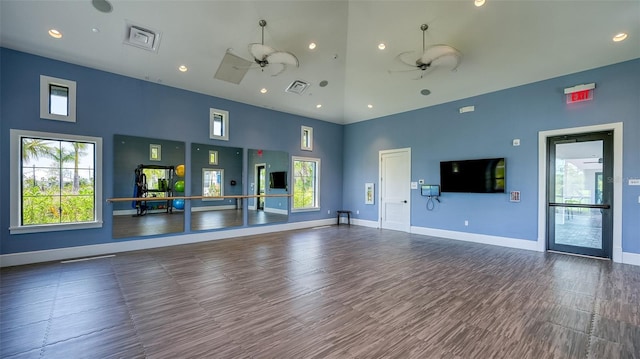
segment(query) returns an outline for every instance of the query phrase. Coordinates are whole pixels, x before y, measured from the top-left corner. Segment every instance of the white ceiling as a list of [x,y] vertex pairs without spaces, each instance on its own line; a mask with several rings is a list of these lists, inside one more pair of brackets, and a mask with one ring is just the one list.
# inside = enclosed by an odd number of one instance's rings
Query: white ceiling
[[[5,47],[145,80],[263,107],[337,123],[351,123],[438,104],[640,57],[640,1],[560,1],[488,0],[483,7],[474,7],[473,0],[417,1],[300,0],[296,1],[111,1],[113,12],[101,13],[92,6],[91,0],[47,1],[0,0],[0,44]],[[300,68],[290,68],[274,78],[268,70],[250,69],[239,86],[213,78],[227,48],[250,60],[247,44],[260,42],[259,19],[266,19],[265,43],[277,49],[294,53],[300,61]],[[427,44],[446,44],[457,48],[464,56],[457,71],[437,70],[418,80],[418,72],[389,72],[390,69],[408,69],[395,58],[401,52],[422,49],[422,33],[419,26],[428,23]],[[162,33],[157,54],[123,44],[127,21]],[[301,95],[285,93],[284,89],[294,80],[304,80],[312,85]],[[57,41],[46,34],[50,28],[57,28],[65,36]],[[620,31],[630,34],[626,41],[614,43],[611,38]],[[181,63],[189,67],[185,74],[176,70]],[[312,51],[306,46],[313,41],[319,46]],[[387,45],[383,52],[376,47],[381,41]],[[420,95],[422,89],[431,90],[430,96]],[[321,80],[329,81],[326,87],[318,86]],[[258,92],[263,87],[269,89],[265,95]]]

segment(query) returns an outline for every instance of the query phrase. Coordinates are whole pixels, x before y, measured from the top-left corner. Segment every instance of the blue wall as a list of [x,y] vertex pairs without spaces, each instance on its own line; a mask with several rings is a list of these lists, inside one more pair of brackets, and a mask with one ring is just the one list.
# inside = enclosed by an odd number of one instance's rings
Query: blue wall
[[[628,178],[640,178],[640,59],[635,60],[444,104],[345,126],[344,141],[344,207],[360,211],[358,218],[377,222],[378,205],[364,205],[364,183],[371,182],[378,184],[378,150],[410,147],[412,152],[412,181],[423,179],[428,183],[439,184],[439,161],[500,157],[505,157],[507,165],[507,191],[521,191],[521,203],[510,203],[508,194],[480,194],[444,193],[434,211],[426,211],[426,199],[416,190],[412,191],[412,226],[491,235],[535,241],[537,237],[538,173],[538,132],[542,131],[617,122],[623,122],[623,180],[617,179],[623,188],[623,222],[622,247],[625,252],[640,253],[640,186],[628,186]],[[564,100],[563,89],[574,85],[593,82],[597,84],[593,101],[568,106]],[[460,114],[458,108],[474,104],[475,112]],[[522,141],[519,147],[512,146],[512,140],[517,138]],[[464,219],[469,220],[469,227],[464,226]]]
[[[329,218],[326,209],[333,211],[342,205],[342,145],[343,127],[339,125],[247,105],[210,96],[169,87],[32,55],[0,47],[0,91],[2,95],[0,106],[0,168],[3,174],[0,178],[0,254],[123,241],[112,239],[112,206],[102,201],[104,226],[98,229],[15,235],[9,235],[9,129],[19,129],[103,137],[103,199],[114,197],[114,156],[113,138],[115,134],[181,141],[186,144],[185,163],[190,163],[191,143],[286,151],[291,155],[303,155],[321,158],[323,164],[322,173],[321,203],[322,211],[289,214],[289,222],[294,222]],[[71,123],[39,119],[39,75],[44,75],[77,81],[77,123]],[[209,108],[225,109],[230,113],[230,141],[216,141],[209,139]],[[314,152],[300,151],[300,129],[301,125],[313,127],[314,131]],[[186,192],[191,191],[191,182],[186,178]],[[191,216],[187,211],[185,220],[188,224]],[[246,173],[241,182],[246,185]]]
[[[103,198],[114,198],[114,152],[113,135],[118,134],[180,141],[186,144],[185,164],[191,163],[191,143],[197,143],[244,148],[260,148],[287,152],[291,156],[317,157],[322,160],[321,211],[290,213],[289,222],[333,218],[325,210],[352,209],[356,218],[377,221],[378,204],[364,205],[364,182],[374,182],[378,191],[378,150],[409,147],[412,151],[412,180],[425,179],[427,183],[439,183],[439,161],[504,156],[507,160],[507,191],[520,190],[522,195],[521,203],[510,203],[507,195],[485,194],[445,194],[433,212],[425,211],[426,200],[416,191],[412,191],[412,226],[460,231],[531,240],[537,240],[538,131],[617,122],[624,122],[623,179],[616,179],[623,189],[623,222],[622,245],[625,252],[640,253],[640,186],[628,186],[627,179],[640,177],[640,59],[552,79],[454,102],[344,126],[278,112],[91,69],[6,49],[0,47],[0,120],[0,197],[0,254],[114,242],[111,236],[111,205],[103,204],[104,224],[102,229],[15,235],[9,235],[9,128],[103,137]],[[39,119],[39,78],[41,74],[77,81],[77,124]],[[211,107],[230,111],[230,141],[215,141],[208,138],[208,114]],[[597,87],[593,101],[572,106],[564,104],[562,88],[595,81]],[[314,149],[312,153],[300,150],[300,125],[311,126],[314,130]],[[458,108],[474,104],[476,112],[459,114]],[[241,180],[246,194],[249,181],[245,170]],[[513,147],[510,142],[515,138],[521,139],[521,146]],[[186,178],[187,193],[192,192],[190,178]],[[464,218],[469,220],[469,227],[464,227]]]

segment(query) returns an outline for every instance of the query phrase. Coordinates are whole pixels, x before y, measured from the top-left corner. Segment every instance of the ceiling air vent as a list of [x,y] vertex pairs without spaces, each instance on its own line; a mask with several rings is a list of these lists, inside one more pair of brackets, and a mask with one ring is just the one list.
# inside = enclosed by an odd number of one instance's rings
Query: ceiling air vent
[[127,22],[126,27],[125,39],[124,43],[132,46],[147,50],[153,52],[157,52],[160,40],[161,35],[159,32]]
[[289,85],[285,91],[285,92],[294,93],[300,95],[309,87],[309,84],[303,81],[299,80],[295,80]]

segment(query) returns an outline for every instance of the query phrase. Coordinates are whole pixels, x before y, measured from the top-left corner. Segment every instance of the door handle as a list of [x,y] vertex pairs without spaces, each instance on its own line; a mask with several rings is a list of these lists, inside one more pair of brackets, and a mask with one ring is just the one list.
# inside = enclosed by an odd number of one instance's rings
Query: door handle
[[403,203],[407,203],[409,201],[405,200],[404,199]]

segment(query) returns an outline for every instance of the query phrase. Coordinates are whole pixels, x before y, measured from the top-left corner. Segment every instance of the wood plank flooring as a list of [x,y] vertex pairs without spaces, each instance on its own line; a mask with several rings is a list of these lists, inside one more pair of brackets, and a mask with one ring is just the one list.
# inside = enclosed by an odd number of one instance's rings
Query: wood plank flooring
[[514,358],[640,358],[640,268],[578,257],[516,250],[354,226],[333,226],[119,254],[114,257],[74,263],[52,263],[6,268],[0,270],[0,358]]

